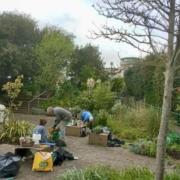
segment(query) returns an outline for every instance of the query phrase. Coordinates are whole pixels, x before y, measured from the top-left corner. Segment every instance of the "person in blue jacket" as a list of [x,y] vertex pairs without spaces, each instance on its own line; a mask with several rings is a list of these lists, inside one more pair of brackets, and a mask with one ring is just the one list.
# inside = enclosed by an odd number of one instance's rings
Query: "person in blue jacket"
[[46,123],[47,125],[47,120],[45,119],[40,119],[39,123],[40,124],[36,126],[33,131],[33,134],[40,134],[41,136],[41,140],[40,141],[41,143],[45,143],[48,142],[48,137],[45,127]]
[[94,118],[90,111],[84,110],[80,113],[80,118],[84,123],[88,125],[90,129],[92,129],[92,125],[93,125]]

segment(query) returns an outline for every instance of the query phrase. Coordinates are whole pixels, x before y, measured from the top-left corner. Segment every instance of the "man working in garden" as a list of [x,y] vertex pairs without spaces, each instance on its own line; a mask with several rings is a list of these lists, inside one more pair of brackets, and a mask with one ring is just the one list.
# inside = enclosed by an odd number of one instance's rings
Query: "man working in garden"
[[83,110],[80,115],[80,119],[86,124],[88,125],[91,130],[92,128],[92,124],[94,119],[92,114],[90,114],[92,113],[86,110]]
[[64,123],[70,121],[72,118],[72,113],[69,111],[61,107],[53,107],[55,108],[51,107],[48,107],[47,111],[47,115],[53,116],[54,115],[56,117],[55,122],[53,127],[54,129],[58,126],[56,125],[59,125],[62,121],[64,126]]

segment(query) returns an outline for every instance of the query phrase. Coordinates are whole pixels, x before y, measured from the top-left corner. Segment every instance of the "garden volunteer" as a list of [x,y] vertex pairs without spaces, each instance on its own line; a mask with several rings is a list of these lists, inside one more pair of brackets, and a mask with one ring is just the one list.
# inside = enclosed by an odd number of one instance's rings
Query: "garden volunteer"
[[64,127],[64,123],[69,121],[72,120],[72,116],[71,112],[61,107],[53,107],[55,108],[51,107],[48,107],[47,110],[47,115],[53,115],[57,118],[55,118],[55,122],[53,128],[55,129],[57,126],[58,125],[62,122]]
[[93,116],[90,111],[84,110],[80,113],[80,118],[84,123],[88,125],[91,130],[92,128],[92,124],[94,119]]

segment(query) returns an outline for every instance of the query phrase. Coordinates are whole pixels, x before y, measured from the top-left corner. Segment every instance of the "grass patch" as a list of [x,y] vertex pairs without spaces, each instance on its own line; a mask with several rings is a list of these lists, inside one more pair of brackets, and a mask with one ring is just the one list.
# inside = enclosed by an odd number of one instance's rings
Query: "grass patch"
[[[120,171],[107,167],[98,166],[96,167],[91,167],[83,169],[77,170],[79,169],[67,170],[65,173],[58,177],[59,180],[153,180],[154,178],[154,177],[153,173],[146,168],[135,168],[125,169]],[[175,172],[172,173],[165,176],[165,180],[179,180],[180,178],[180,173],[175,171]]]

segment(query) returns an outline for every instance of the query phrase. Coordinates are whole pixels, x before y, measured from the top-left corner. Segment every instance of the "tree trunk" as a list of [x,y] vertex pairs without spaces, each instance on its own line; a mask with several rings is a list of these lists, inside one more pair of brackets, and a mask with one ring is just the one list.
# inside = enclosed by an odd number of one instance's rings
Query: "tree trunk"
[[174,68],[169,62],[167,65],[165,76],[165,82],[164,93],[162,110],[161,121],[160,127],[157,144],[156,163],[156,175],[155,179],[158,180],[163,180],[165,164],[166,143],[166,137],[168,126],[168,121],[170,113],[171,108],[172,96],[173,87],[174,75]]

